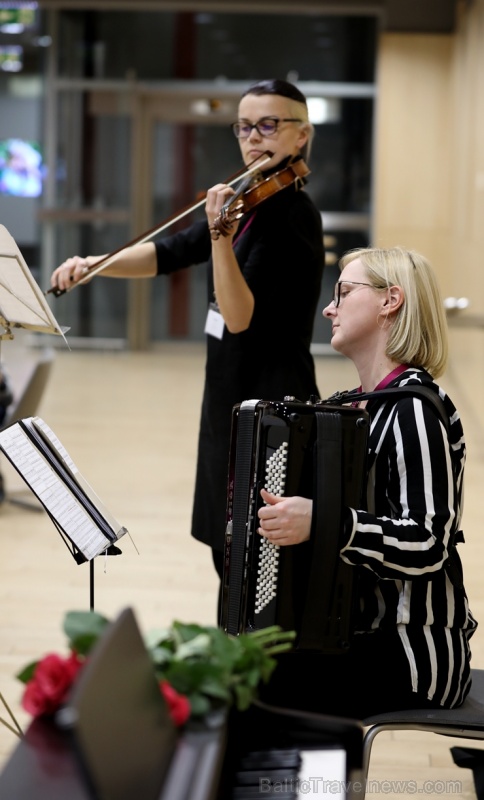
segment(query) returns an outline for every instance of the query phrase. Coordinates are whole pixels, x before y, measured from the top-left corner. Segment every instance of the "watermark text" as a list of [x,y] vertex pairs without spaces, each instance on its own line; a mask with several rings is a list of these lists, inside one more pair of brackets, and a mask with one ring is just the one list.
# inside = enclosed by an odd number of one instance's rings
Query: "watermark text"
[[[305,779],[292,778],[276,781],[266,778],[259,778],[259,792],[261,796],[271,793],[283,797],[285,793],[296,793],[300,796],[309,795],[339,795],[344,798],[351,792],[356,795],[363,792],[363,783],[356,781],[346,781],[330,780],[319,777],[310,777]],[[453,794],[463,794],[463,785],[461,781],[428,780],[420,782],[413,780],[367,780],[365,787],[365,794],[376,793],[392,795],[398,794],[451,796]]]

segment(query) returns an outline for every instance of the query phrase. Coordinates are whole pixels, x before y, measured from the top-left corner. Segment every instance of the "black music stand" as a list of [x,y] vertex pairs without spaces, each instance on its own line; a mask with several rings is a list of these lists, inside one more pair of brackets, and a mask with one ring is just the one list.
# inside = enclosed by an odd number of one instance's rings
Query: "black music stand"
[[20,419],[0,432],[0,449],[26,483],[50,518],[77,564],[90,562],[90,609],[94,611],[94,558],[100,555],[117,555],[121,553],[115,543],[128,532],[112,515],[77,468],[67,451],[49,426],[39,417]]

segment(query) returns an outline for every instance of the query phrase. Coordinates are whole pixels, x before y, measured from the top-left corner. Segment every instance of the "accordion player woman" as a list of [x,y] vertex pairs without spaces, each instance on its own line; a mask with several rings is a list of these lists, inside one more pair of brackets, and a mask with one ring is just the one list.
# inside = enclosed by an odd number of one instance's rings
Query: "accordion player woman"
[[[353,411],[368,414],[368,446],[361,502],[343,502],[337,546],[338,558],[355,575],[351,637],[347,647],[333,653],[303,646],[279,657],[279,664],[263,696],[266,702],[361,719],[372,714],[409,708],[456,707],[462,703],[470,687],[470,641],[477,624],[469,608],[456,542],[462,541],[461,529],[465,443],[460,417],[451,399],[435,381],[444,371],[447,359],[447,333],[444,306],[430,262],[418,253],[397,247],[386,250],[370,248],[349,252],[341,261],[342,270],[332,300],[322,314],[332,322],[332,348],[354,361],[362,385],[344,401],[353,401]],[[286,496],[260,488],[258,533],[281,551],[306,547],[315,537],[315,526],[326,523],[315,518],[314,499],[308,495]],[[434,397],[435,404],[415,391],[418,386]],[[323,575],[325,549],[318,556]]]

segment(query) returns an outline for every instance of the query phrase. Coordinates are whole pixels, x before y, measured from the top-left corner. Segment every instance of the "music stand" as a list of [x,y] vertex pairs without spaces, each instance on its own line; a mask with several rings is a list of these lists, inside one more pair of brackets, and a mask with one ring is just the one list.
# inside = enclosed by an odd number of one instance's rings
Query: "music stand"
[[[0,324],[5,330],[0,335],[0,340],[12,340],[14,336],[11,329],[24,329],[35,332],[48,333],[62,336],[67,345],[64,334],[70,329],[60,327],[51,311],[43,293],[33,277],[14,239],[3,225],[0,225]],[[90,565],[90,609],[94,611],[94,558],[86,558],[77,547],[68,547],[78,564],[89,561]],[[121,551],[112,544],[105,552],[109,555],[118,555]]]
[[15,241],[4,226],[0,224],[0,324],[4,329],[0,336],[0,341],[14,339],[12,328],[24,328],[29,330],[60,335],[64,337],[65,329],[61,329],[51,312],[40,289],[37,285]]
[[14,338],[12,328],[23,328],[31,331],[61,335],[65,339],[64,333],[69,329],[63,329],[59,326],[46,301],[43,294],[33,277],[15,241],[4,226],[0,224],[0,323],[4,329],[4,333],[0,335],[1,340]]

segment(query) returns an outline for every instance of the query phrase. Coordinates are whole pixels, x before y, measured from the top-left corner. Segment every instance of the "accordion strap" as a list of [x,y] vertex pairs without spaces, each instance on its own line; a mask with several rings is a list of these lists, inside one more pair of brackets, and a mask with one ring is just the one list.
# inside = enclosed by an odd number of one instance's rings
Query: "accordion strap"
[[427,386],[419,385],[405,385],[407,386],[392,387],[369,392],[355,394],[350,392],[342,402],[347,402],[356,400],[359,402],[366,399],[385,401],[389,396],[396,395],[395,400],[403,396],[409,396],[416,395],[432,404],[440,417],[448,434],[450,426],[448,415],[441,397],[434,391]]
[[329,620],[324,610],[332,608],[332,593],[334,584],[335,566],[339,560],[342,505],[342,435],[341,416],[336,413],[316,413],[317,436],[315,452],[314,489],[314,509],[311,563],[306,600],[306,607],[303,616],[301,632],[298,646],[302,649],[321,648],[328,634],[327,625]]
[[238,599],[241,595],[244,576],[244,557],[246,537],[246,499],[250,494],[251,474],[251,463],[255,417],[255,410],[259,401],[254,399],[241,403],[239,414],[239,436],[236,457],[236,469],[239,481],[238,490],[234,493],[233,508],[232,555],[230,561],[229,578],[232,591],[229,598],[228,607],[228,630],[231,632],[239,630],[240,622],[240,607]]

